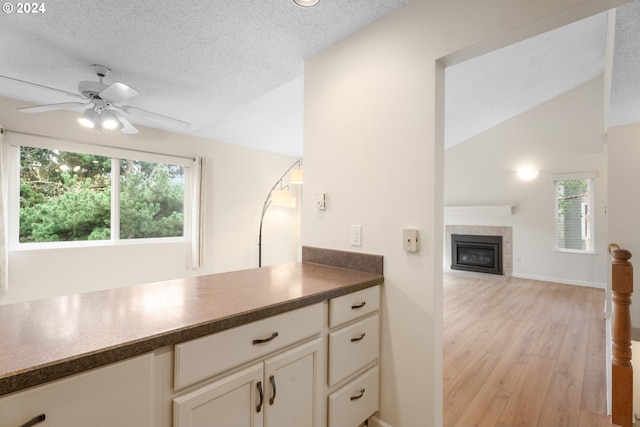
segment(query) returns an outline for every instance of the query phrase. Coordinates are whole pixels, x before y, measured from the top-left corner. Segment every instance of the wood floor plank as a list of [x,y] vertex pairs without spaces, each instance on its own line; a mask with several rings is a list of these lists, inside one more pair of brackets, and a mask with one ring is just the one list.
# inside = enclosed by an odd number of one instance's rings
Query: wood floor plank
[[538,425],[538,421],[551,380],[555,363],[555,361],[535,354],[531,357],[500,419],[502,421],[516,427],[534,427]]
[[611,420],[610,422],[610,417],[607,416],[597,415],[585,410],[581,410],[581,414],[579,427],[612,427]]
[[538,422],[538,426],[570,427],[576,427],[580,424],[581,398],[583,385],[582,381],[562,375],[554,375],[546,395],[545,401]]
[[555,369],[557,374],[567,376],[582,381],[584,377],[584,372],[586,360],[588,333],[588,329],[584,326],[589,324],[590,315],[589,312],[582,310],[574,310],[572,316],[567,333],[559,354]]
[[450,425],[455,425],[459,418],[475,397],[484,384],[489,374],[495,367],[499,358],[492,353],[482,352],[475,355],[471,362],[452,380],[444,387],[443,394],[444,411],[443,418],[445,424]]
[[503,410],[509,400],[510,394],[498,388],[485,384],[476,395],[455,425],[455,427],[495,427]]
[[585,368],[584,385],[584,392],[582,398],[582,409],[588,411],[597,415],[606,416],[606,373],[604,369],[605,363],[605,353],[597,350],[588,350]]
[[487,384],[500,388],[508,392],[513,392],[525,369],[533,352],[535,343],[528,339],[520,337],[517,337],[512,340],[511,345],[504,353],[495,369],[492,371],[487,380]]
[[534,353],[550,359],[557,359],[563,344],[569,323],[553,322],[548,322],[542,331],[535,349]]

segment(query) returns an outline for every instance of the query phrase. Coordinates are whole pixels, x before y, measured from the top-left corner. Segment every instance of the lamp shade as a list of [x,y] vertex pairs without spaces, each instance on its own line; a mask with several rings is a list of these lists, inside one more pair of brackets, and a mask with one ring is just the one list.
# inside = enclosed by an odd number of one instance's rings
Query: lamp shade
[[98,113],[92,108],[88,108],[78,120],[81,125],[88,128],[93,128],[97,126],[98,122]]
[[292,169],[290,173],[290,183],[295,184],[302,184],[303,182],[303,170],[301,169]]
[[117,118],[114,113],[108,110],[106,110],[101,113],[101,123],[103,128],[110,130],[121,128],[123,125]]
[[291,206],[291,198],[292,196],[290,190],[272,190],[271,195],[271,204],[278,206]]

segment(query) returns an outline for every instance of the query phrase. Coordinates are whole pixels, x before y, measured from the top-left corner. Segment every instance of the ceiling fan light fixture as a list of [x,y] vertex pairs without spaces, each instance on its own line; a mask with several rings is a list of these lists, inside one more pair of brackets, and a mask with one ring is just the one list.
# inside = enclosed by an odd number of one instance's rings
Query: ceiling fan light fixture
[[120,129],[123,125],[117,118],[114,113],[108,110],[106,110],[101,113],[101,124],[102,128],[109,130]]
[[296,5],[303,7],[311,7],[316,5],[319,1],[320,0],[293,0]]
[[98,123],[98,113],[92,108],[88,108],[78,120],[81,125],[88,128],[95,128]]

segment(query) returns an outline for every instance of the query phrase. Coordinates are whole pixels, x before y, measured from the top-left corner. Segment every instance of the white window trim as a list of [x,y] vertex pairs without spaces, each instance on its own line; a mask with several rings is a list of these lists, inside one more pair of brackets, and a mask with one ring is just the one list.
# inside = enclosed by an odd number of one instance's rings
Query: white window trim
[[[9,219],[9,251],[22,251],[93,247],[176,243],[190,241],[192,232],[192,206],[191,199],[193,192],[192,187],[194,179],[192,175],[195,159],[150,152],[133,150],[45,137],[37,135],[20,134],[20,143],[8,141],[9,145],[8,191]],[[111,240],[58,242],[41,242],[19,243],[19,206],[15,206],[15,201],[19,199],[19,177],[20,167],[19,146],[25,146],[98,155],[119,159],[130,159],[183,166],[185,170],[184,179],[184,197],[183,201],[184,211],[183,236],[177,237],[129,239],[119,239],[119,226],[118,221],[113,222],[114,212],[118,213],[119,207],[112,207],[112,230],[117,229],[118,233],[112,233]],[[119,194],[117,190],[117,180],[112,180],[112,194]],[[112,205],[117,200],[117,196],[112,198]]]

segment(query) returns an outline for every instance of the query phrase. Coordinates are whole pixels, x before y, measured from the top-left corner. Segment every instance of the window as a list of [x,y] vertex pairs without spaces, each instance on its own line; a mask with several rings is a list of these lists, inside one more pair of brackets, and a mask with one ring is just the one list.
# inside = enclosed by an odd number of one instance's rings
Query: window
[[561,250],[581,252],[593,252],[593,180],[596,174],[588,173],[574,174],[558,175],[554,176],[556,203],[556,249]]
[[184,238],[188,225],[189,205],[186,201],[189,167],[192,160],[101,147],[94,149],[82,147],[82,151],[63,150],[40,144],[42,146],[13,146],[18,166],[15,181],[19,182],[19,188],[15,190],[18,209],[12,215],[18,230],[12,240],[22,245],[48,244],[64,245],[68,242],[109,241],[160,238]]

